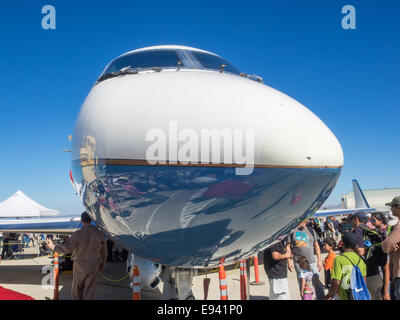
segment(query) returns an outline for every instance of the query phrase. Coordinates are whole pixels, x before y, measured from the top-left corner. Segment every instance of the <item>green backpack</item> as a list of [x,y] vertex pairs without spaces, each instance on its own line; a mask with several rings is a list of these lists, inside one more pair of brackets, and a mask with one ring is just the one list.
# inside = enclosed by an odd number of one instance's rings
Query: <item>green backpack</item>
[[365,250],[364,258],[366,262],[376,265],[380,266],[384,266],[387,262],[388,256],[387,254],[383,252],[381,245],[384,240],[383,236],[376,231],[368,228],[363,228],[363,239]]

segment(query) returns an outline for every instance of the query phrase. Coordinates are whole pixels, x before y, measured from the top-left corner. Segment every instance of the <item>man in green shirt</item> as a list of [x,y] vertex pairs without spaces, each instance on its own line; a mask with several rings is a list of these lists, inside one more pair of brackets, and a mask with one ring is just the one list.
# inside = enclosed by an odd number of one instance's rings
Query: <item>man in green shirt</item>
[[344,252],[342,255],[336,257],[334,261],[331,279],[332,279],[331,287],[325,298],[327,300],[333,299],[336,293],[339,292],[339,300],[349,300],[351,273],[353,268],[353,264],[358,266],[364,278],[364,281],[366,281],[366,266],[362,258],[357,254],[358,242],[357,236],[353,233],[349,232],[344,234],[342,238],[343,242]]

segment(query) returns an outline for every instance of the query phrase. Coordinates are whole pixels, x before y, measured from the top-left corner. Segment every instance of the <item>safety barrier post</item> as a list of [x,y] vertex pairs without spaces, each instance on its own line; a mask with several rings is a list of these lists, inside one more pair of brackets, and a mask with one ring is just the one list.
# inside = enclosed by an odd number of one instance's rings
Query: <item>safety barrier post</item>
[[54,295],[53,300],[59,300],[59,256],[57,252],[54,252]]
[[241,261],[240,262],[240,284],[241,300],[247,300],[247,293],[246,274],[246,262],[247,261],[243,260]]
[[253,285],[264,285],[265,283],[259,280],[259,270],[258,257],[257,255],[253,257],[254,264],[255,280],[256,281],[249,282]]
[[134,265],[133,270],[133,284],[132,286],[133,290],[133,300],[140,300],[140,277],[138,265]]
[[220,294],[221,300],[228,300],[227,288],[227,284],[226,273],[224,269],[223,263],[225,258],[222,258],[219,265],[219,276],[220,290]]

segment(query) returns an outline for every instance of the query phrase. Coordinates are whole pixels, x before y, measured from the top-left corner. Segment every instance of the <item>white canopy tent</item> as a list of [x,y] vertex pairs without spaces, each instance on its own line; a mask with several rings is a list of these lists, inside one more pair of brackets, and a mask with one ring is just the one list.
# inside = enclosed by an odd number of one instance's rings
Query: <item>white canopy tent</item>
[[46,208],[31,199],[20,191],[17,191],[14,195],[2,202],[0,202],[0,218],[29,218],[38,217],[36,218],[45,217],[58,216],[60,211]]

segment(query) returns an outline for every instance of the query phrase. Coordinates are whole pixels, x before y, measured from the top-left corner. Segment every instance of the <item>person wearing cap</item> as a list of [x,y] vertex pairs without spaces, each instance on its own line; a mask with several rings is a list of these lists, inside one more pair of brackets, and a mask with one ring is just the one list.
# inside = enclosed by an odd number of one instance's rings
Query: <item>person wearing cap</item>
[[[400,225],[399,223],[400,219],[398,219],[397,223],[392,229],[386,240],[382,242],[382,249],[384,252],[389,254],[390,265],[393,279],[392,284],[394,287],[394,291],[396,300],[400,300],[400,250],[398,250],[399,245],[400,241]],[[394,217],[400,218],[400,200],[400,196],[396,196],[391,202],[384,204],[390,207],[392,213]]]
[[105,234],[96,227],[92,225],[92,220],[88,213],[84,212],[81,216],[82,228],[72,234],[70,238],[64,243],[55,245],[49,237],[47,240],[47,246],[52,250],[62,254],[74,252],[75,256],[73,267],[73,279],[71,291],[72,299],[75,300],[91,300],[95,299],[97,280],[98,273],[102,271],[105,265],[107,249],[106,247]]
[[364,256],[365,252],[363,235],[364,231],[367,227],[366,224],[368,220],[367,216],[364,212],[358,211],[357,211],[349,217],[349,219],[352,225],[353,229],[352,233],[353,233],[357,236],[358,242],[357,252],[360,256]]
[[358,265],[365,281],[366,281],[366,266],[362,258],[356,253],[358,246],[359,241],[357,235],[351,232],[346,232],[342,237],[344,252],[340,255],[335,258],[333,265],[331,279],[331,286],[326,296],[325,295],[325,300],[330,300],[334,299],[337,292],[339,292],[338,296],[339,300],[350,300],[349,294],[351,274],[354,265]]

